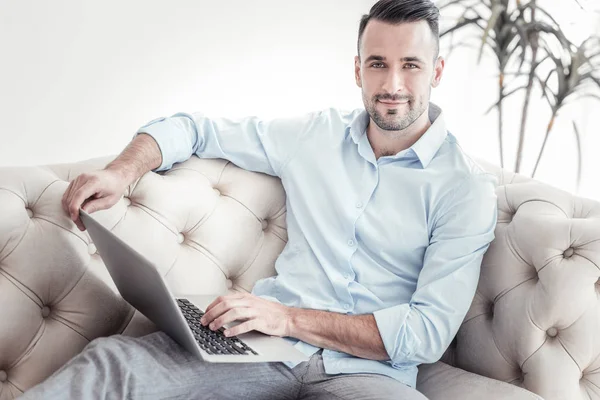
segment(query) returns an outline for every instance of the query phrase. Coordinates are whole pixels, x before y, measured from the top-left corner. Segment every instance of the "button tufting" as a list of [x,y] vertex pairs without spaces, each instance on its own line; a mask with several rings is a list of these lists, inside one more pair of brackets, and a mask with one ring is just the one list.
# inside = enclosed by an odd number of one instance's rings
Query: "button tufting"
[[184,242],[185,238],[183,234],[184,233],[179,233],[177,236],[177,241],[180,245],[181,244]]
[[568,249],[564,251],[563,256],[566,258],[570,258],[574,253],[574,249],[572,248],[568,248]]
[[123,198],[123,199],[125,206],[130,206],[132,202],[130,198],[126,197]]
[[26,208],[27,215],[31,218],[33,217],[33,212],[30,208]]
[[91,242],[88,246],[88,253],[91,255],[95,254],[97,251],[97,250],[96,246],[92,243]]
[[556,328],[555,327],[551,327],[546,331],[549,337],[554,337],[556,336],[558,332]]
[[41,311],[42,316],[43,318],[47,318],[49,316],[50,312],[50,311],[49,307],[45,306],[44,306]]
[[7,375],[6,371],[0,370],[0,382],[5,382],[7,379]]
[[263,231],[267,229],[268,227],[268,221],[266,220],[262,220],[262,229]]
[[226,283],[227,289],[231,289],[233,287],[233,283],[232,280],[228,279],[227,278]]

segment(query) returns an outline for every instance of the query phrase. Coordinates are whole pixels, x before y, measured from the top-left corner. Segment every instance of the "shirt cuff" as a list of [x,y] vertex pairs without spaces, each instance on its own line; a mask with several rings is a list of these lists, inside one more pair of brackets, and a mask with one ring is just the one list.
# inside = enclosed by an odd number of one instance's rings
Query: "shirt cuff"
[[178,161],[177,155],[180,151],[178,145],[176,131],[179,128],[173,124],[170,120],[164,117],[163,117],[152,120],[138,129],[134,137],[141,133],[145,133],[151,136],[156,142],[161,153],[162,161],[161,165],[153,170],[151,171],[155,172],[167,170],[171,168],[174,163]]
[[393,367],[402,367],[416,365],[412,360],[412,358],[419,348],[421,341],[411,328],[408,322],[408,318],[411,311],[410,304],[405,303],[375,311],[373,314],[385,348],[390,358]]

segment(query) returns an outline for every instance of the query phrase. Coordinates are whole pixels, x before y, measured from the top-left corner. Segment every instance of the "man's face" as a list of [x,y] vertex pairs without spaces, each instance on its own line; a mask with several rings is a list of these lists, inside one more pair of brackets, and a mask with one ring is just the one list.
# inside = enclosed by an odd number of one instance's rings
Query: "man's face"
[[361,87],[364,105],[372,120],[384,131],[401,131],[411,126],[428,108],[431,88],[438,85],[443,71],[444,61],[440,58],[434,60],[437,51],[435,38],[427,22],[423,21],[394,25],[376,20],[370,20],[363,34],[360,49],[360,58],[355,56],[355,74],[357,86]]

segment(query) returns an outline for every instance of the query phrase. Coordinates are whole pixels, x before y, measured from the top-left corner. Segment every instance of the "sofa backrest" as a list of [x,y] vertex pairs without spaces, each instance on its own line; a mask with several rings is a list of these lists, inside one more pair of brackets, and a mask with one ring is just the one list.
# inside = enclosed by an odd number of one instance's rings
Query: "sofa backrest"
[[[498,176],[499,217],[495,240],[484,258],[478,290],[470,310],[453,343],[442,360],[460,368],[522,386],[549,399],[600,398],[600,343],[599,334],[600,256],[600,205],[480,161],[481,165]],[[9,399],[46,378],[96,337],[120,333],[137,336],[156,330],[154,326],[120,297],[86,231],[81,233],[62,210],[60,201],[69,182],[81,173],[102,168],[115,157],[105,157],[76,163],[40,167],[0,168],[0,400]],[[99,221],[153,261],[176,295],[217,294],[250,291],[257,280],[275,274],[274,262],[286,244],[285,195],[279,179],[241,169],[223,160],[204,160],[194,157],[161,174],[150,172],[129,187],[122,200],[110,209],[93,214]]]
[[498,220],[494,239],[483,260],[478,288],[472,304],[454,341],[442,359],[457,367],[523,387],[540,395],[548,400],[568,399],[573,400],[600,399],[600,203],[573,195],[538,181],[507,171],[478,159],[480,165],[497,176]]

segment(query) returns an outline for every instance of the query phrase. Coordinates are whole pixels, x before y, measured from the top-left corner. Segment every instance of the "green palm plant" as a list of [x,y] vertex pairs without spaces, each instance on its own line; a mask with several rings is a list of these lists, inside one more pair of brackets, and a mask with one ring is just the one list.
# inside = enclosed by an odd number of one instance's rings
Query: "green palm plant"
[[[563,54],[555,54],[550,43],[544,41],[543,46],[548,56],[553,62],[553,67],[543,81],[538,75],[536,79],[551,109],[551,116],[547,126],[545,136],[535,164],[532,176],[535,175],[544,152],[547,142],[560,110],[571,102],[587,98],[600,100],[600,52],[600,37],[592,36],[584,41],[579,47],[569,42],[567,47],[563,47]],[[579,184],[581,176],[581,140],[579,130],[573,120],[574,131],[578,145],[578,173],[577,180]],[[550,86],[550,80],[553,76],[557,85],[554,91]]]
[[[461,8],[462,13],[454,25],[440,33],[440,37],[450,36],[451,40],[448,56],[455,48],[467,45],[469,39],[475,38],[480,41],[478,62],[480,61],[484,50],[486,46],[491,50],[496,59],[498,67],[498,100],[488,111],[498,108],[498,136],[501,166],[504,167],[503,122],[504,118],[503,111],[503,101],[521,88],[508,90],[509,85],[506,81],[506,69],[517,58],[521,67],[525,61],[526,38],[508,9],[508,0],[473,1],[469,0],[450,0],[438,6],[442,14],[451,8]],[[464,41],[454,44],[454,33],[469,27],[475,28],[475,35],[469,35]]]
[[[538,84],[551,109],[552,115],[532,177],[536,171],[554,122],[559,110],[567,103],[567,98],[574,98],[584,90],[590,88],[590,81],[600,87],[594,72],[598,70],[599,56],[594,45],[599,45],[597,39],[590,39],[578,48],[568,41],[555,19],[538,4],[536,0],[523,1],[495,0],[447,0],[438,6],[442,14],[451,8],[461,8],[461,15],[451,26],[441,32],[440,37],[450,36],[450,54],[455,48],[469,45],[468,40],[474,38],[479,42],[479,61],[485,49],[490,49],[498,64],[498,99],[487,112],[498,109],[498,136],[500,151],[500,164],[504,168],[503,123],[503,102],[516,93],[524,91],[524,102],[521,116],[518,145],[515,163],[515,172],[520,172],[524,147],[524,142],[530,103],[534,85]],[[457,31],[467,31],[472,34],[465,40],[455,45],[454,38]],[[539,72],[542,67],[553,61],[554,65],[549,74],[542,79]],[[578,157],[578,181],[581,173],[581,154],[579,150]],[[556,92],[551,89],[551,78],[558,82]],[[574,124],[579,149],[580,138],[578,130]],[[587,92],[582,97],[590,96],[600,99],[597,95]],[[516,72],[507,72],[511,66],[517,66]],[[528,70],[524,74],[522,70],[526,66]],[[553,51],[552,44],[558,49]]]

